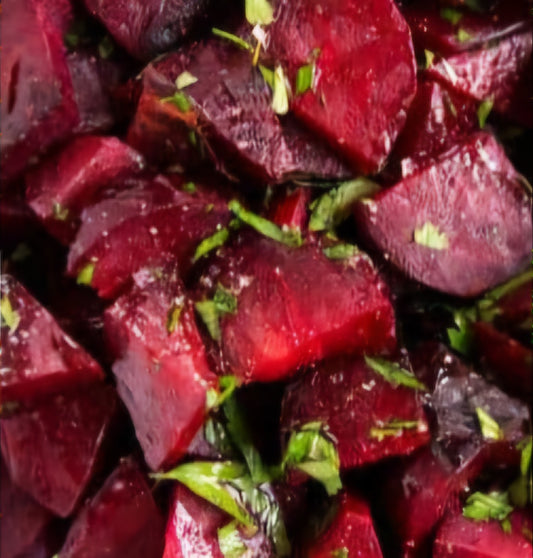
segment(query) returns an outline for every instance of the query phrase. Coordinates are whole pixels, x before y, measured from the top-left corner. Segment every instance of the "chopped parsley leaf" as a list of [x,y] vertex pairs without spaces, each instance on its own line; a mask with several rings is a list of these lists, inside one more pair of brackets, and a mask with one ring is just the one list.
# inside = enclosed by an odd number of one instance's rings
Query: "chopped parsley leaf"
[[245,0],[245,16],[247,21],[252,25],[269,25],[274,20],[274,10],[268,0]]
[[178,90],[183,89],[197,82],[199,79],[187,71],[183,71],[176,79],[176,86]]
[[439,230],[435,225],[430,222],[426,222],[423,226],[414,230],[414,241],[418,244],[436,250],[446,250],[449,246],[449,242],[445,233],[439,231]]
[[252,52],[254,51],[253,47],[248,43],[241,38],[235,35],[220,29],[213,27],[212,32],[214,35],[229,41],[233,43],[237,46],[245,50]]
[[296,85],[295,89],[296,95],[300,95],[312,88],[313,83],[313,79],[315,68],[314,64],[309,64],[302,66],[298,69],[296,77]]
[[459,10],[447,7],[449,8],[444,8],[440,10],[440,17],[448,21],[453,25],[456,25],[462,19],[463,15]]
[[1,298],[0,305],[0,309],[2,321],[2,325],[6,325],[9,329],[11,334],[15,332],[20,322],[20,315],[17,311],[13,309],[10,301],[7,295],[5,295]]
[[477,114],[479,126],[480,128],[484,128],[488,117],[493,108],[494,102],[493,98],[488,98],[481,102],[480,106],[478,107]]
[[76,280],[77,284],[90,286],[93,278],[95,267],[95,263],[89,262],[79,272]]
[[365,356],[365,363],[375,372],[382,376],[385,380],[394,385],[401,385],[413,389],[427,391],[426,387],[422,382],[418,380],[414,374],[407,370],[401,368],[399,364],[381,358]]
[[463,509],[463,516],[476,521],[488,521],[491,519],[502,521],[506,519],[513,509],[509,502],[509,498],[507,492],[492,492],[488,494],[479,492],[475,492],[466,500],[466,504]]

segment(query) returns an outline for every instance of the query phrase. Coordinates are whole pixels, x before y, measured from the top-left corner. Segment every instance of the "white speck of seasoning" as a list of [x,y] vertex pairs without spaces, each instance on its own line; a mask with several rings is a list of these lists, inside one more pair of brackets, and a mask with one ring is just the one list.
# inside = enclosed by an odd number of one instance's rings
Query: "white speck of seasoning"
[[371,381],[367,383],[363,383],[361,386],[364,390],[369,391],[371,391],[375,386],[375,380],[371,380]]
[[150,227],[149,232],[153,235],[157,235],[158,233],[158,229],[155,227]]

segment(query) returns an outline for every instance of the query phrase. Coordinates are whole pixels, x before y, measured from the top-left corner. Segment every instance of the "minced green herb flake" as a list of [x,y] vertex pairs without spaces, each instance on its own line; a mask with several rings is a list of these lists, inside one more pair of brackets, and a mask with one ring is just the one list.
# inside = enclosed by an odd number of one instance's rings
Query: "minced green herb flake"
[[204,239],[200,243],[197,247],[195,253],[193,257],[193,262],[195,262],[217,248],[221,247],[225,244],[229,237],[229,232],[228,228],[222,228],[209,237]]
[[400,367],[399,363],[392,362],[381,358],[365,356],[365,362],[372,370],[379,374],[389,382],[394,385],[401,385],[413,389],[427,391],[426,386],[420,381],[416,377],[413,373]]
[[220,284],[218,285],[213,298],[217,311],[221,314],[235,314],[237,310],[237,299],[230,291],[225,288]]
[[398,436],[402,434],[403,430],[407,429],[408,430],[416,429],[420,427],[420,421],[393,420],[386,423],[375,426],[370,429],[369,435],[371,438],[375,438],[379,441],[383,441],[386,437],[393,436]]
[[216,28],[212,28],[212,32],[214,35],[229,41],[231,42],[240,48],[253,52],[254,50],[252,46],[241,38],[235,35],[220,29]]
[[272,89],[273,93],[271,106],[275,113],[281,115],[287,114],[289,107],[289,94],[283,69],[281,66],[277,66],[274,72],[273,85]]
[[184,184],[182,190],[188,193],[195,193],[196,191],[196,186],[194,182],[190,181]]
[[446,250],[449,246],[449,242],[445,233],[439,231],[438,227],[430,222],[425,222],[422,227],[414,229],[414,241],[418,244],[436,250]]
[[493,107],[494,101],[491,97],[487,99],[483,100],[478,108],[477,112],[478,122],[480,128],[484,128],[488,117]]
[[163,97],[162,102],[167,102],[171,103],[179,109],[181,113],[186,113],[191,109],[192,105],[190,100],[188,96],[182,91],[177,91],[173,96],[164,98]]
[[335,260],[339,260],[348,259],[359,253],[359,249],[354,245],[342,243],[327,247],[323,249],[324,255],[329,259]]
[[2,325],[4,324],[10,329],[10,333],[14,333],[18,327],[20,323],[20,314],[15,310],[13,308],[9,299],[7,295],[5,295],[1,298],[0,305],[0,311],[2,319]]
[[344,547],[343,547],[331,551],[331,558],[349,558],[349,552],[348,548]]
[[218,530],[217,532],[219,548],[225,558],[241,558],[248,550],[241,537],[238,527],[238,523],[234,520]]
[[114,43],[110,36],[106,34],[103,39],[99,42],[98,47],[99,56],[103,59],[108,59],[113,54],[115,47]]
[[252,25],[268,25],[273,22],[274,14],[274,10],[268,0],[245,0],[245,16],[248,22]]
[[471,33],[462,28],[459,28],[456,35],[458,41],[462,43],[466,42],[472,39],[473,37]]
[[480,426],[481,431],[484,438],[488,439],[501,440],[504,438],[503,432],[498,424],[483,408],[477,407],[476,409],[476,413]]
[[219,390],[214,389],[212,388],[207,391],[207,400],[206,405],[209,410],[211,409],[220,407],[233,393],[237,386],[237,380],[235,376],[231,375],[227,375],[219,377]]
[[170,309],[167,315],[166,326],[168,333],[171,334],[177,329],[183,308],[183,305],[173,304]]
[[502,521],[506,519],[513,509],[509,502],[509,498],[507,492],[492,492],[488,494],[479,492],[475,492],[466,500],[466,504],[463,509],[463,516],[476,521],[487,521],[491,519]]
[[205,325],[211,337],[216,341],[220,341],[221,335],[219,320],[219,314],[214,301],[210,300],[195,302],[195,308]]
[[520,468],[522,476],[526,476],[530,470],[532,461],[533,443],[533,436],[528,436],[519,447],[521,450],[521,455]]
[[60,204],[60,203],[57,202],[53,204],[53,215],[56,220],[62,221],[66,221],[69,215],[69,210],[65,207]]
[[432,66],[434,61],[435,55],[432,51],[425,49],[424,51],[426,66],[425,64],[426,69],[431,67]]
[[95,263],[89,262],[82,268],[78,274],[77,279],[77,284],[90,286],[92,281],[95,269]]
[[274,71],[262,65],[258,65],[259,69],[263,78],[272,90],[274,87]]
[[300,95],[312,88],[314,72],[314,64],[309,64],[302,66],[298,69],[296,77],[296,85],[295,89],[296,95]]
[[453,25],[456,25],[462,19],[463,15],[460,11],[452,8],[443,8],[440,12],[440,16],[444,19],[448,21]]
[[197,82],[199,79],[189,72],[184,70],[176,79],[176,86],[178,90],[183,89]]

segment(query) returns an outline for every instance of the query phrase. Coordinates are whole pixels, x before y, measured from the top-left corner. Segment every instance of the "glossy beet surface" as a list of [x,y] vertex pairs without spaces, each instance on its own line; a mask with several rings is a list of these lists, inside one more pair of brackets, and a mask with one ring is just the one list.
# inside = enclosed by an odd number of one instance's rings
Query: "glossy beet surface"
[[100,489],[81,509],[70,528],[65,542],[59,554],[59,558],[120,558],[126,556],[130,558],[161,558],[163,547],[164,524],[163,519],[154,501],[149,487],[143,474],[132,459],[127,458],[122,460]]
[[292,248],[252,233],[241,235],[233,245],[222,251],[200,283],[214,288],[218,283],[236,296],[237,308],[235,313],[222,315],[220,322],[221,334],[220,348],[224,369],[246,382],[253,381],[275,381],[290,376],[301,366],[329,356],[348,353],[375,352],[395,348],[395,332],[394,315],[386,288],[366,255],[359,253],[345,260],[328,260],[319,247],[309,244],[296,248]]
[[369,3],[363,0],[350,0],[343,2],[329,0],[320,4],[320,9],[313,0],[280,0],[275,3],[275,22],[268,28],[270,41],[267,50],[267,56],[284,65],[290,80],[294,84],[299,67],[315,62],[316,67],[312,88],[293,98],[292,109],[299,119],[322,136],[340,153],[344,154],[356,170],[365,173],[375,172],[381,167],[405,121],[406,112],[416,90],[416,68],[409,28],[392,0],[380,0]]
[[[336,442],[342,469],[346,469],[375,462],[389,456],[406,455],[429,442],[429,429],[422,406],[424,396],[416,390],[402,386],[394,386],[364,363],[362,358],[343,358],[322,363],[289,386],[284,396],[281,422],[283,431],[287,434],[308,423],[318,421],[324,424]],[[387,434],[379,434],[396,421],[403,421],[411,425],[407,428],[399,428]]]
[[8,412],[20,406],[27,407],[52,395],[76,390],[83,386],[102,380],[104,375],[100,366],[87,352],[62,330],[54,318],[38,301],[34,299],[18,281],[5,273],[1,278],[2,302],[3,306],[9,304],[13,315],[13,321],[8,326],[3,320],[1,329],[2,361],[2,371],[0,378],[3,412]]
[[183,286],[178,277],[177,266],[170,264],[146,268],[134,274],[134,284],[130,291],[116,301],[106,314],[106,333],[112,352],[116,359],[112,368],[117,380],[118,392],[128,409],[147,463],[154,470],[171,465],[184,455],[191,441],[201,426],[205,417],[207,388],[214,387],[216,378],[208,368],[203,344],[196,328],[192,304],[185,296]]
[[104,443],[117,414],[117,399],[113,388],[100,385],[73,395],[57,395],[30,412],[21,413],[1,421],[2,451],[7,468],[14,483],[22,487],[43,506],[63,517],[70,515],[77,505],[100,462]]
[[[160,175],[152,179],[139,179],[130,182],[127,188],[114,196],[98,203],[83,212],[81,218],[82,223],[75,241],[71,246],[68,261],[68,272],[75,277],[88,263],[92,268],[90,284],[103,297],[110,297],[127,282],[135,271],[158,260],[164,253],[173,253],[178,259],[182,267],[180,271],[184,273],[191,264],[191,259],[198,244],[216,231],[218,226],[224,226],[230,221],[230,214],[225,203],[216,193],[200,191],[190,193],[176,189],[169,179]],[[180,178],[178,185],[184,185]]]
[[[397,267],[413,278],[435,289],[459,296],[474,296],[508,279],[527,267],[530,257],[532,229],[530,201],[520,178],[502,149],[491,135],[481,131],[462,144],[441,155],[435,164],[403,180],[391,188],[379,194],[371,201],[357,204],[355,213],[360,227]],[[431,238],[424,237],[424,228]]]

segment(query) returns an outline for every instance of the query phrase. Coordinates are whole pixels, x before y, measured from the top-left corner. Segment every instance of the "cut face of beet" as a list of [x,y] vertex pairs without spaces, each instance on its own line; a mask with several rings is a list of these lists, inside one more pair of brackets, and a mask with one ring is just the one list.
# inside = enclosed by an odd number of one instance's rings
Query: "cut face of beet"
[[269,212],[271,220],[280,227],[287,227],[303,231],[307,226],[309,218],[308,211],[308,206],[311,199],[311,189],[303,187],[299,187],[292,191],[287,189],[281,192],[272,200]]
[[14,410],[19,406],[28,407],[54,394],[76,390],[83,386],[103,380],[104,375],[100,366],[87,352],[62,330],[52,315],[43,307],[11,276],[4,274],[0,282],[2,293],[2,324],[1,333],[2,355],[2,371],[0,378],[3,412]]
[[101,557],[118,558],[124,556],[135,558],[161,558],[163,547],[164,523],[144,476],[132,459],[123,459],[98,492],[85,504],[76,517],[68,533],[67,538],[59,554],[60,558],[80,558]]
[[176,264],[167,264],[141,270],[134,275],[134,287],[117,301],[106,313],[106,335],[115,358],[113,371],[117,379],[118,392],[129,411],[148,465],[155,470],[171,465],[184,455],[190,443],[203,423],[206,413],[206,394],[209,387],[214,387],[216,378],[209,370],[202,341],[197,330],[191,302],[185,298],[183,285],[178,277]]
[[118,402],[113,388],[100,385],[87,390],[83,393],[66,396],[55,396],[32,411],[1,420],[2,451],[7,468],[14,483],[21,487],[43,506],[62,517],[70,515],[79,502],[90,480],[100,464],[104,442],[117,414]]
[[341,467],[345,469],[378,461],[389,456],[406,455],[429,442],[429,429],[422,406],[422,393],[410,388],[391,384],[366,364],[363,358],[343,358],[321,363],[287,388],[283,402],[281,423],[283,432],[287,434],[308,423],[318,421],[323,423],[336,441]]
[[292,103],[292,110],[299,119],[329,142],[338,152],[343,154],[355,169],[366,174],[375,172],[381,167],[405,121],[406,113],[416,91],[416,65],[408,26],[392,0],[380,0],[371,3],[359,0],[340,2],[329,0],[320,4],[320,10],[313,0],[278,0],[276,5],[274,22],[268,27],[269,42],[266,54],[273,62],[282,64],[294,85],[300,67],[313,63],[315,67],[310,87],[301,94],[295,94]]
[[143,157],[133,149],[115,137],[92,136],[88,135],[76,138],[57,154],[42,162],[42,164],[26,176],[26,198],[30,206],[52,234],[65,243],[73,240],[81,211],[95,201],[103,191],[111,191],[126,178],[137,175],[143,170],[145,165]]
[[292,248],[255,234],[242,234],[233,245],[222,250],[200,283],[214,289],[218,284],[235,298],[236,312],[223,314],[220,319],[220,346],[223,368],[243,381],[274,381],[293,375],[299,367],[329,356],[367,351],[373,353],[394,349],[395,343],[394,315],[385,284],[380,279],[368,257],[360,252],[344,260],[329,260],[318,246],[308,244],[298,248]]
[[193,194],[178,190],[164,177],[159,175],[153,179],[138,179],[128,182],[131,187],[85,210],[81,217],[81,226],[75,241],[71,247],[68,259],[68,273],[76,277],[84,269],[90,269],[87,282],[103,297],[111,297],[127,282],[135,271],[160,259],[162,254],[171,253],[177,257],[180,264],[180,273],[185,274],[198,244],[205,238],[210,236],[219,228],[226,226],[231,218],[225,202],[216,193],[201,191],[198,187]]
[[393,263],[408,275],[428,286],[446,293],[461,296],[474,296],[509,279],[527,267],[531,253],[532,224],[530,200],[519,176],[501,148],[491,135],[481,132],[444,154],[431,166],[403,180],[391,188],[380,193],[372,200],[356,204],[355,211],[359,226]]

